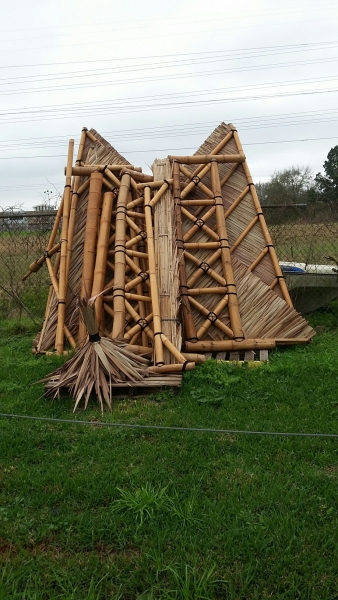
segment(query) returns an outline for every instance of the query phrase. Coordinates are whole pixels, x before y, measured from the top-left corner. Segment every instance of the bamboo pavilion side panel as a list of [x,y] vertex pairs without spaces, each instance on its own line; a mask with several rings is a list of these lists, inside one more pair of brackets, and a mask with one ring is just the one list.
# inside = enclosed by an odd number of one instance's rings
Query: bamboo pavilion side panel
[[[266,248],[267,244],[262,228],[261,215],[257,219],[257,214],[247,176],[244,170],[243,165],[239,164],[234,172],[222,187],[222,194],[225,211],[231,212],[226,218],[229,239],[232,246],[256,218],[257,221],[237,247],[233,251],[234,255],[249,268]],[[269,252],[262,258],[263,262],[259,261],[253,272],[268,285],[274,285],[273,290],[278,296],[284,297],[279,283],[276,279],[276,275],[281,276],[276,271]],[[213,150],[235,127],[222,123],[215,129],[194,155],[203,154],[210,154]],[[217,154],[237,154],[239,150],[234,138],[231,138]],[[232,168],[232,164],[219,164],[220,179],[223,179]],[[247,193],[232,212],[228,211],[247,187]],[[202,180],[210,188],[210,176],[208,173]],[[190,167],[191,171],[195,170]]]
[[[68,282],[68,287],[66,301],[66,311],[65,322],[72,335],[76,338],[79,324],[78,297],[81,287],[84,240],[88,202],[88,188],[79,196],[75,224],[71,258]],[[92,129],[90,131],[97,139],[96,143],[87,137],[84,148],[83,157],[85,164],[109,164],[110,162],[116,164],[127,165],[128,161],[121,155],[103,138],[97,134],[96,130]],[[38,334],[34,342],[35,346],[39,340],[41,351],[47,351],[54,348],[57,323],[58,311],[57,299],[54,294],[49,312],[48,321],[45,327],[42,331],[42,337]],[[89,177],[85,176],[80,178],[80,185],[86,181]]]

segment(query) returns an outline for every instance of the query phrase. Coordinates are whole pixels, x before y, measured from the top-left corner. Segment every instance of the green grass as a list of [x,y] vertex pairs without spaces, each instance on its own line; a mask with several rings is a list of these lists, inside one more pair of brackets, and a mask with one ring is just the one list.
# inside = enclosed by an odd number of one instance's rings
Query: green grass
[[[267,437],[168,431],[136,430],[0,419],[0,562],[0,599],[129,600],[266,599],[270,598],[325,600],[337,599],[338,521],[337,487],[338,473],[337,439]],[[106,421],[239,429],[337,433],[338,406],[337,393],[338,376],[337,311],[335,304],[328,313],[317,313],[310,318],[320,331],[310,346],[274,351],[268,365],[258,369],[239,368],[209,361],[184,377],[183,391],[177,395],[163,392],[151,398],[116,402],[112,414],[104,413]],[[67,396],[56,402],[42,398],[42,385],[31,385],[61,362],[55,357],[34,357],[30,352],[31,332],[27,321],[21,334],[17,323],[2,324],[0,347],[0,411],[71,419],[73,403]],[[75,414],[74,419],[102,419],[94,400],[88,412]]]

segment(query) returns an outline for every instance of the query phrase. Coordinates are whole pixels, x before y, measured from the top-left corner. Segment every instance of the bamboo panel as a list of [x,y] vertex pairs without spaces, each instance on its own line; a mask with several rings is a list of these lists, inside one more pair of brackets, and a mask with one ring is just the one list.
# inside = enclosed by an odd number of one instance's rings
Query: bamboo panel
[[[66,308],[65,321],[72,335],[76,338],[78,331],[79,315],[77,305],[77,299],[81,289],[82,267],[82,263],[88,196],[88,189],[81,190],[82,185],[86,181],[81,181],[79,192],[78,206],[76,214],[73,243],[73,250],[70,265],[67,296],[66,301]],[[103,138],[92,128],[87,134],[83,152],[82,160],[87,164],[111,164],[128,165],[128,161],[122,156]],[[39,349],[43,352],[54,348],[57,323],[57,299],[53,296],[49,313],[48,319],[45,324],[43,331],[39,334]],[[97,139],[94,143],[90,138],[89,133]]]
[[[178,262],[174,218],[175,211],[173,195],[168,185],[164,183],[149,203],[154,207],[153,214],[155,255],[162,330],[165,335],[179,351],[181,349],[182,339],[181,327],[178,320],[179,306],[179,281]],[[169,180],[171,173],[170,161],[166,160],[155,160],[153,166],[154,180]],[[171,353],[165,346],[163,350],[165,365],[172,364],[176,361]]]

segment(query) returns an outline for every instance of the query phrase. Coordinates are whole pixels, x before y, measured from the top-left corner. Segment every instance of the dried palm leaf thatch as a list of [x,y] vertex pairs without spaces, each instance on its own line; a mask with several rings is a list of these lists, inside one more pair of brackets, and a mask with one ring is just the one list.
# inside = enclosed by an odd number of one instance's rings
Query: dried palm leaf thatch
[[94,301],[80,300],[80,312],[89,335],[88,339],[82,343],[74,356],[58,369],[42,380],[46,386],[46,393],[54,397],[59,397],[61,388],[68,388],[70,394],[75,400],[74,412],[78,406],[83,397],[86,410],[91,393],[95,391],[102,413],[105,403],[111,411],[112,405],[112,384],[124,384],[137,385],[137,382],[142,381],[148,376],[148,360],[125,349],[127,344],[122,341],[99,336],[95,312]]

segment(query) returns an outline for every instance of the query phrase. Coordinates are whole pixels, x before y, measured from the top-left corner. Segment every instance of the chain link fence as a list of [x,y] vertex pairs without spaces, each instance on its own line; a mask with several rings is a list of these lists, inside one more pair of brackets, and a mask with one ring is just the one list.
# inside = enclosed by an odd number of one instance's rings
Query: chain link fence
[[0,213],[0,321],[20,317],[24,315],[39,323],[43,320],[45,305],[50,283],[47,270],[44,265],[38,272],[32,274],[23,282],[22,278],[28,270],[29,265],[45,253],[51,230],[55,217],[56,211],[51,211],[39,213],[32,210],[32,212],[10,213]]
[[[315,203],[310,205],[263,206],[265,216],[295,307],[301,312],[305,314],[327,304],[338,296],[338,208],[333,204]],[[42,321],[50,282],[45,264],[38,272],[31,274],[24,282],[22,279],[30,264],[44,254],[55,217],[55,211],[48,212],[10,213],[0,213],[0,321],[26,315],[38,323]]]

